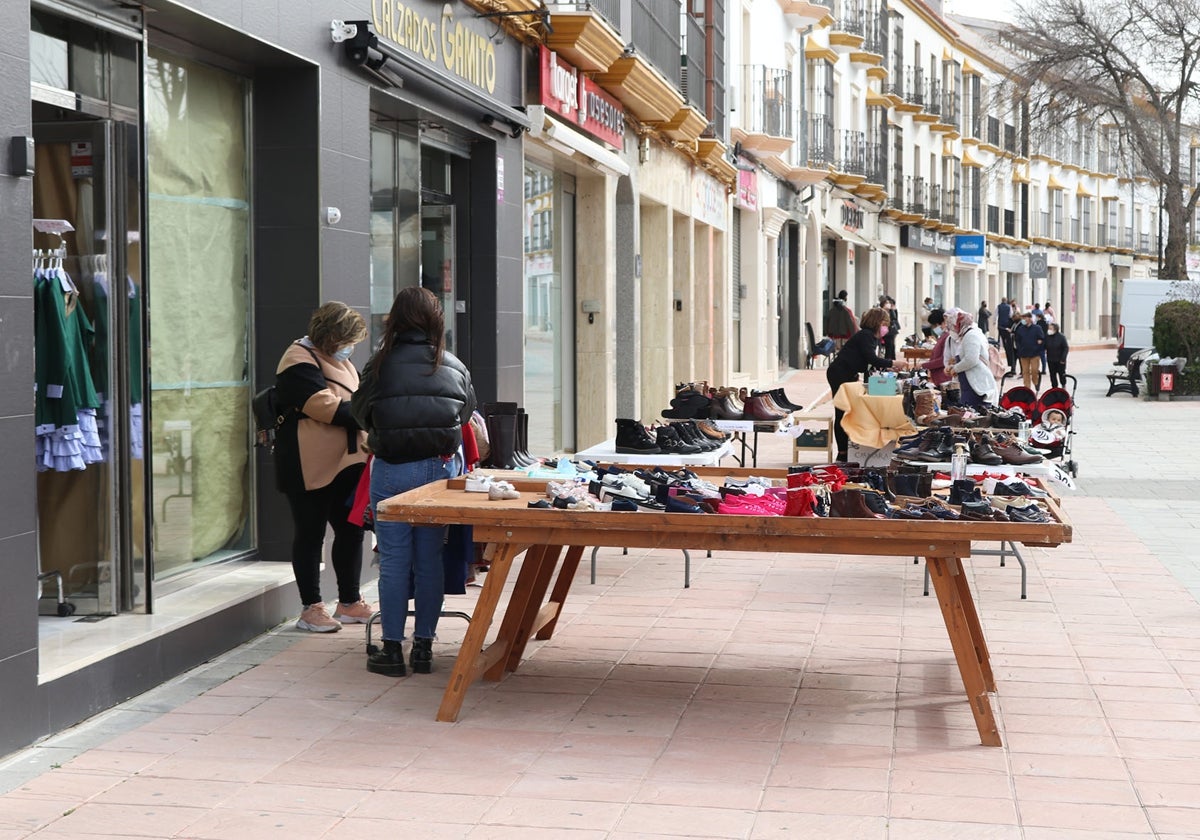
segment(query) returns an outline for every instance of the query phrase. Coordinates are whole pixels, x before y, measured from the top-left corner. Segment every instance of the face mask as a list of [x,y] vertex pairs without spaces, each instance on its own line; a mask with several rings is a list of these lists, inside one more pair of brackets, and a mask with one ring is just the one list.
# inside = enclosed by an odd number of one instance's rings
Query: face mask
[[338,361],[348,361],[353,353],[354,345],[348,345],[338,349],[332,354],[332,358]]
[[942,334],[943,330],[941,327],[934,327],[932,331],[935,336],[939,336]]
[[879,328],[879,337],[882,338],[886,336],[889,331],[889,327],[886,325],[881,325]]

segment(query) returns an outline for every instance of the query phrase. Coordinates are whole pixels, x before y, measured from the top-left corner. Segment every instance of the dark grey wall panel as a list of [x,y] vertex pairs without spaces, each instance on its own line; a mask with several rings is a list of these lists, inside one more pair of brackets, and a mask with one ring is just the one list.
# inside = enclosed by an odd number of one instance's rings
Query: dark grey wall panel
[[0,659],[0,700],[3,704],[3,712],[0,716],[0,757],[30,743],[48,731],[43,724],[38,706],[35,700],[37,685],[37,650],[29,650],[20,654]]
[[[36,532],[31,530],[25,533],[14,535],[0,540],[0,554],[16,559],[23,568],[16,571],[20,578],[14,574],[5,579],[9,581],[4,588],[14,590],[21,602],[16,609],[0,612],[0,661],[7,661],[12,657],[35,651],[38,643],[34,578],[36,570]],[[5,682],[0,669],[0,686],[13,684]],[[53,584],[47,584],[45,592],[53,592]]]

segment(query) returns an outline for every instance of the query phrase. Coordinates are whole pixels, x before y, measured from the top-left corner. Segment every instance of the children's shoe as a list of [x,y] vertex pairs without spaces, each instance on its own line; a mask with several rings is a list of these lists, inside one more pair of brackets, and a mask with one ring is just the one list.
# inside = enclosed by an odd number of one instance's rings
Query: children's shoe
[[503,481],[493,481],[488,491],[489,500],[495,501],[500,500],[514,500],[520,498],[520,494],[509,482]]
[[340,603],[336,606],[333,618],[343,624],[356,623],[367,624],[375,613],[375,609],[361,598],[357,603],[347,604]]
[[335,632],[342,629],[342,623],[330,616],[324,603],[319,602],[305,607],[296,624],[297,629],[320,633]]
[[466,476],[465,487],[465,492],[489,492],[494,480],[492,475],[472,473]]

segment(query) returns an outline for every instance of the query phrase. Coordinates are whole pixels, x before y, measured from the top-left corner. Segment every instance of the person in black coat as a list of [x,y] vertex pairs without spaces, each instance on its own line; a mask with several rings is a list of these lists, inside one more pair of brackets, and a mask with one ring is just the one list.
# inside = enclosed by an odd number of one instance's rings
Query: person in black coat
[[992,313],[988,308],[986,301],[982,301],[976,317],[976,323],[979,328],[986,336],[989,332]]
[[1056,323],[1048,323],[1046,327],[1046,336],[1044,345],[1052,387],[1065,387],[1066,365],[1069,348],[1068,340],[1059,330]]
[[[400,290],[389,314],[380,348],[369,360],[351,402],[352,414],[368,435],[368,445],[374,454],[369,492],[373,509],[387,498],[456,474],[463,427],[476,407],[471,377],[463,363],[445,349],[444,316],[438,298],[426,288],[411,287]],[[375,515],[375,529],[380,554],[379,585],[383,649],[368,658],[368,671],[388,676],[406,676],[402,645],[410,595],[415,603],[415,622],[410,664],[415,673],[428,673],[432,668],[432,647],[444,592],[443,546],[447,527],[414,526],[404,522],[384,521]]]
[[887,295],[880,295],[879,306],[889,315],[889,329],[883,338],[884,354],[885,358],[893,362],[896,358],[896,341],[900,331],[900,322],[894,299]]
[[[862,316],[860,328],[845,344],[827,369],[827,381],[834,396],[843,384],[857,381],[864,375],[875,371],[902,368],[904,363],[889,360],[880,355],[881,341],[890,332],[890,320],[885,309],[875,307]],[[835,460],[841,462],[847,461],[849,438],[842,426],[843,411],[835,407],[834,429],[837,451]]]

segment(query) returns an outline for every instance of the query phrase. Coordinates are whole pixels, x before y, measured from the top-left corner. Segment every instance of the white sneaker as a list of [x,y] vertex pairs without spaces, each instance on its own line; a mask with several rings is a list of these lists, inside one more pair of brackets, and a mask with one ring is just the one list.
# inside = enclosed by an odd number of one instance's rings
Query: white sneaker
[[493,481],[488,491],[489,500],[495,501],[500,500],[514,500],[520,498],[520,494],[508,481]]
[[490,475],[473,473],[466,476],[465,488],[466,492],[488,492],[494,481],[494,477]]

